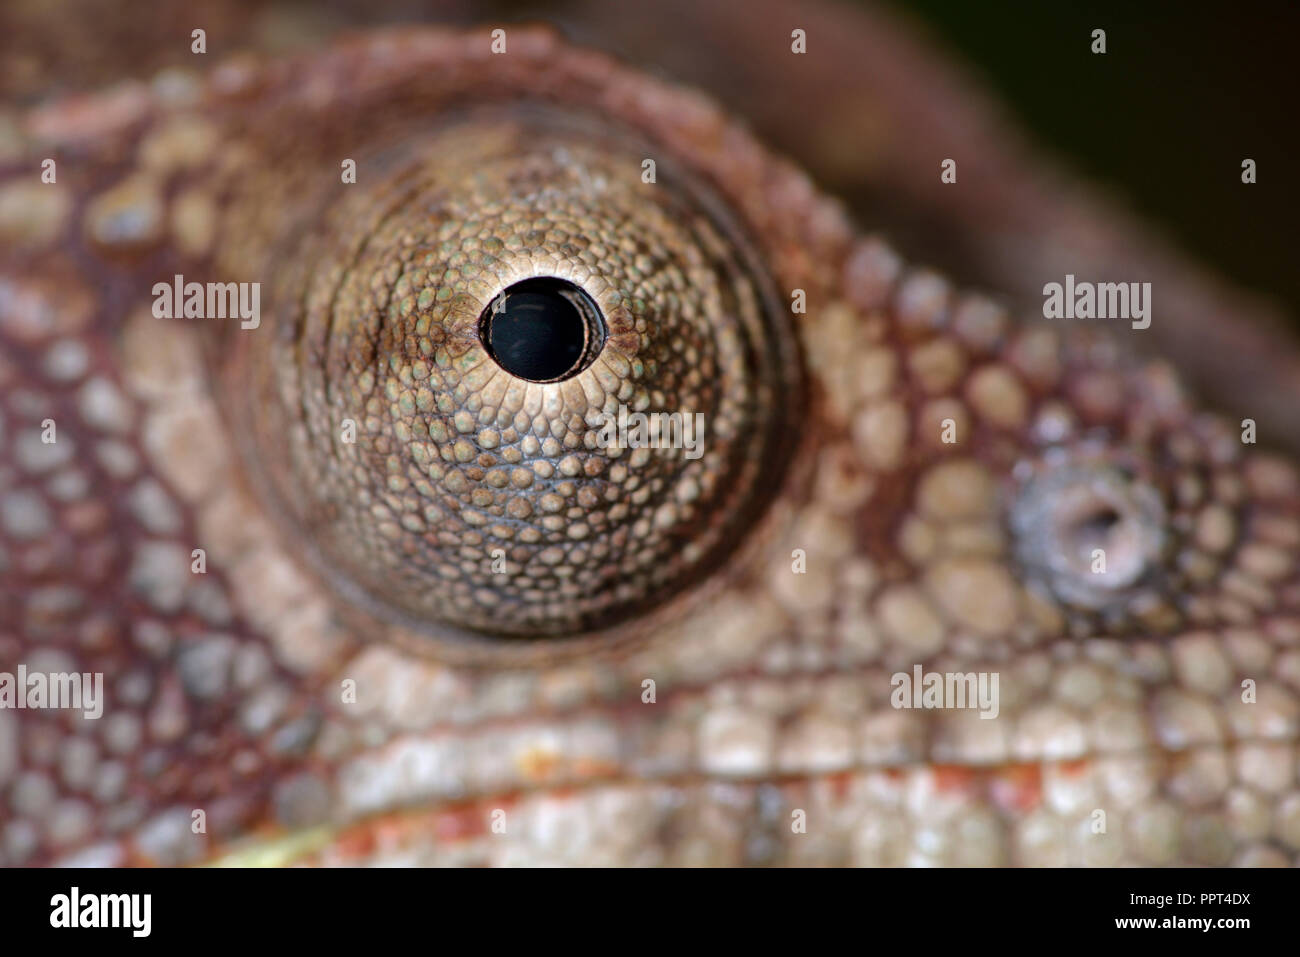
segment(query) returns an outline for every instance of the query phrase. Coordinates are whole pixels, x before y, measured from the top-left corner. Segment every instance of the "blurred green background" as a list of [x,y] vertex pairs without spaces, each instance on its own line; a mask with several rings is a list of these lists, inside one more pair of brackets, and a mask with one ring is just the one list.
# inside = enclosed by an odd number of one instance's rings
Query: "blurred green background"
[[[1300,4],[1292,0],[1204,3],[1145,2],[1118,0],[1082,3],[1065,0],[891,0],[889,8],[924,25],[929,34],[979,73],[1036,139],[1090,179],[1104,183],[1184,247],[1244,287],[1277,297],[1295,323],[1300,323],[1300,271],[1296,262],[1300,224],[1300,126],[1300,79],[1297,74]],[[1092,55],[1088,38],[1095,27],[1107,30],[1107,54]],[[1253,186],[1241,185],[1241,160],[1256,159],[1259,181]]]

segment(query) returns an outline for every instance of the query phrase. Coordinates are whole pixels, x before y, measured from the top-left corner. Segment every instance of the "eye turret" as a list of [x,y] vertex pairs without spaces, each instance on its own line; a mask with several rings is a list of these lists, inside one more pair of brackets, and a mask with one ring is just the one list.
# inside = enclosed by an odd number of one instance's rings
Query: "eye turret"
[[383,170],[363,185],[323,195],[315,211],[278,239],[277,278],[264,334],[248,338],[244,373],[254,399],[250,458],[276,511],[284,515],[311,561],[339,590],[378,615],[433,632],[520,639],[594,632],[661,608],[706,580],[747,537],[781,487],[803,395],[791,321],[740,220],[708,186],[661,149],[653,182],[641,176],[649,146],[626,132],[554,107],[489,109],[384,149],[362,168]]

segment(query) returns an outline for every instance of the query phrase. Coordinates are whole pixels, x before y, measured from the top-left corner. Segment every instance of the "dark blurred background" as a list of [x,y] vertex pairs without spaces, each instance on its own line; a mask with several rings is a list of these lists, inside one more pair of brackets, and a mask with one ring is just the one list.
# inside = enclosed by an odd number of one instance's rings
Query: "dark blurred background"
[[[1065,158],[1086,177],[1109,185],[1134,209],[1163,227],[1171,238],[1242,285],[1280,298],[1294,322],[1300,315],[1300,241],[1300,54],[1300,4],[1291,0],[1203,3],[1151,2],[1147,0],[999,0],[987,3],[968,0],[895,0],[886,6],[903,16],[920,22],[932,37],[975,69],[1039,142]],[[1107,30],[1107,54],[1094,56],[1087,41],[1094,27]],[[1243,188],[1240,163],[1247,156],[1258,163],[1258,184]]]

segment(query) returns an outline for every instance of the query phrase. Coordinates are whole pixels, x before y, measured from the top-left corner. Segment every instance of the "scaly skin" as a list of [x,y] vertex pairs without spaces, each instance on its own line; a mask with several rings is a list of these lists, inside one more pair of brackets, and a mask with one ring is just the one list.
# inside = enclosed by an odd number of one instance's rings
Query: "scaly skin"
[[[1292,464],[1242,445],[1235,422],[1198,410],[1166,367],[1132,360],[1124,338],[1013,320],[991,299],[957,292],[933,272],[908,269],[882,241],[857,235],[838,207],[707,101],[561,43],[546,30],[510,28],[508,55],[490,56],[487,31],[410,30],[366,36],[299,59],[227,64],[192,88],[127,88],[26,113],[19,152],[0,172],[0,323],[4,425],[0,478],[0,666],[105,672],[109,699],[98,723],[60,712],[0,711],[0,854],[6,863],[257,861],[952,864],[1291,863],[1300,847],[1297,726],[1300,721],[1300,481]],[[317,223],[305,197],[362,188],[380,160],[359,162],[357,186],[338,183],[342,157],[379,157],[444,109],[544,90],[558,107],[617,122],[707,185],[751,240],[774,290],[807,292],[808,314],[788,316],[808,383],[781,492],[721,571],[644,618],[589,640],[452,646],[339,594],[304,533],[271,513],[266,484],[320,483],[322,477],[266,462],[254,432],[265,382],[248,371],[286,326],[287,295],[308,236],[361,238]],[[198,280],[264,282],[261,328],[151,316],[152,284],[179,272]],[[891,707],[891,675],[927,670],[999,673],[999,715]],[[1073,559],[1105,543],[1112,572],[1097,577]],[[58,160],[58,184],[38,183],[45,156]],[[207,574],[189,573],[193,547],[207,550]],[[44,418],[57,421],[58,443],[39,442]],[[205,810],[206,832],[192,833],[192,810]]]

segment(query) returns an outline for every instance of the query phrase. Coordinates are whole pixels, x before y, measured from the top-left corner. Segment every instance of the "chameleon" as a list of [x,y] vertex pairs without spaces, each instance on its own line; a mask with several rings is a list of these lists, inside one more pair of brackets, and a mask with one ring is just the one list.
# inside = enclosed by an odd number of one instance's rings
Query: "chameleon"
[[[8,131],[0,174],[0,397],[0,670],[103,673],[104,713],[0,709],[0,861],[10,866],[178,864],[1079,866],[1294,863],[1300,844],[1297,725],[1300,720],[1300,481],[1293,460],[1245,441],[1237,420],[1198,405],[1170,362],[1143,354],[1120,329],[1039,320],[907,259],[713,101],[537,26],[370,30],[299,54],[237,56],[211,69],[31,105]],[[486,332],[527,282],[584,333],[574,365],[525,376],[503,359]],[[601,445],[600,426],[618,410],[704,413],[703,454]],[[259,284],[257,320],[158,314],[171,284]],[[909,687],[931,675],[978,676],[982,707],[936,707]]]

